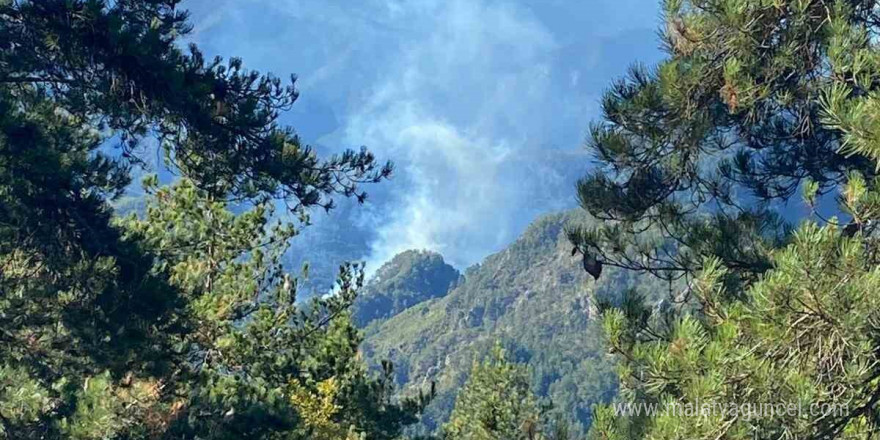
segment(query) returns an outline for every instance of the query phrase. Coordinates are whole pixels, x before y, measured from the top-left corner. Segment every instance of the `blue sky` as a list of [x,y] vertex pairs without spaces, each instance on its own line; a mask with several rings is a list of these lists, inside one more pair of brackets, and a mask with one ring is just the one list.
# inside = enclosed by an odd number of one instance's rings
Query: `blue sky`
[[297,73],[301,98],[284,120],[324,154],[365,144],[381,158],[396,162],[394,179],[368,189],[371,198],[364,207],[315,214],[316,227],[305,233],[308,246],[335,246],[332,230],[359,237],[339,247],[342,258],[366,260],[372,269],[398,252],[412,248],[436,250],[461,269],[508,245],[539,214],[574,206],[574,182],[590,165],[582,146],[588,122],[596,118],[602,90],[636,60],[650,65],[660,58],[655,30],[659,19],[658,2],[650,0],[581,1],[541,0],[361,0],[190,0],[183,5],[191,10],[195,30],[191,37],[208,55],[241,56],[247,67],[281,76]]

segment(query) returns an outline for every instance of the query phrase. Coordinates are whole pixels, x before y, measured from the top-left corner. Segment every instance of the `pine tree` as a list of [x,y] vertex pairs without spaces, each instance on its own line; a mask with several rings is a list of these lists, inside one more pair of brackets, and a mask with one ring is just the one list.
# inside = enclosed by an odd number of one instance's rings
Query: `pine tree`
[[588,147],[599,162],[594,171],[579,183],[578,194],[583,207],[606,225],[596,228],[571,230],[571,237],[581,252],[602,264],[649,272],[668,280],[688,280],[710,258],[718,258],[730,269],[729,280],[749,282],[773,266],[769,252],[787,242],[791,228],[774,209],[789,200],[809,178],[820,195],[836,192],[853,170],[872,180],[876,170],[871,143],[877,52],[872,36],[877,32],[878,12],[873,1],[663,0],[662,46],[669,56],[654,69],[635,67],[629,76],[614,83],[602,102],[604,117],[592,126]]
[[[877,236],[859,233],[850,238],[833,224],[822,227],[809,221],[795,232],[791,244],[773,255],[774,268],[744,292],[731,295],[723,281],[728,271],[718,259],[708,262],[693,286],[693,300],[672,313],[652,313],[652,308],[631,297],[627,307],[606,309],[603,320],[612,350],[623,357],[620,369],[621,402],[598,409],[592,431],[593,438],[714,439],[838,438],[878,438],[880,409],[877,326],[880,280]],[[879,180],[869,185],[856,175],[846,187],[846,209],[857,218],[880,210]],[[656,405],[656,413],[626,414],[626,404]]]
[[[240,59],[206,61],[194,45],[185,54],[178,44],[191,28],[177,0],[4,0],[0,2],[0,194],[0,436],[8,438],[139,438],[189,435],[204,438],[290,434],[303,427],[290,393],[304,389],[320,399],[332,394],[337,401],[375,402],[381,386],[365,375],[354,357],[355,330],[327,330],[332,317],[345,316],[343,309],[361,280],[356,271],[343,267],[339,296],[303,310],[292,307],[296,281],[280,272],[276,254],[295,231],[287,224],[266,230],[270,206],[279,200],[305,219],[310,208],[332,208],[335,194],[363,199],[362,183],[380,181],[391,172],[364,149],[322,159],[277,119],[298,98],[294,84],[244,69]],[[109,203],[129,185],[129,173],[153,139],[157,139],[167,162],[185,178],[177,189],[157,191],[158,205],[147,217],[169,229],[160,230],[137,219],[116,223]],[[408,416],[382,394],[383,403],[363,410],[388,415],[386,430],[393,433]],[[254,208],[239,216],[232,215],[225,206],[229,201]],[[348,427],[348,413],[333,420]],[[266,424],[247,426],[247,420]]]
[[525,367],[507,360],[504,350],[497,344],[483,362],[475,362],[467,382],[458,395],[450,419],[442,428],[444,438],[468,440],[508,440],[567,439],[568,433],[562,422],[555,423],[548,417],[547,408],[543,407],[533,393]]
[[164,395],[173,396],[162,432],[169,436],[213,438],[264,438],[273,433],[286,433],[287,438],[309,438],[366,434],[369,439],[395,439],[404,425],[415,421],[415,414],[423,404],[406,399],[399,406],[390,400],[389,381],[369,378],[356,352],[362,338],[351,322],[348,310],[364,280],[359,267],[342,265],[336,294],[298,307],[296,301],[297,278],[283,270],[280,261],[296,231],[288,222],[272,221],[272,204],[264,203],[234,215],[225,202],[214,200],[207,191],[199,190],[190,180],[183,180],[169,188],[157,188],[155,178],[149,178],[146,191],[153,196],[143,219],[133,215],[121,222],[130,239],[142,244],[144,251],[155,256],[154,275],[167,280],[181,295],[180,308],[175,310],[174,318],[187,328],[173,344],[189,361],[179,365],[163,388]]
[[[637,67],[630,77],[615,84],[604,101],[605,120],[593,127],[590,146],[601,165],[578,186],[582,206],[606,224],[594,229],[572,229],[569,234],[580,252],[602,264],[648,272],[670,281],[674,296],[658,304],[647,303],[644,292],[628,292],[602,303],[603,322],[611,350],[618,355],[621,392],[617,404],[597,408],[591,433],[594,439],[677,439],[878,438],[878,400],[877,279],[878,154],[874,140],[876,111],[878,13],[875,2],[857,1],[664,0],[664,42],[669,56],[654,72]],[[780,220],[769,205],[793,202],[801,189],[812,208],[823,195],[836,195],[844,221],[823,217],[814,209],[812,218],[796,228]]]

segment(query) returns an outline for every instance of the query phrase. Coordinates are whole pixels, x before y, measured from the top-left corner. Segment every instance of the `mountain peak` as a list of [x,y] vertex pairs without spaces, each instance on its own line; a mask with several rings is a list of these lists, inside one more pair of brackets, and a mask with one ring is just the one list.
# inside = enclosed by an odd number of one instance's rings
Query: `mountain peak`
[[367,284],[354,305],[353,317],[358,325],[365,326],[374,320],[389,318],[412,306],[431,299],[443,296],[458,282],[460,275],[457,270],[445,262],[442,256],[434,251],[422,250],[408,250],[398,254],[379,268],[374,276]]
[[384,263],[377,271],[374,276],[368,283],[372,285],[386,285],[390,282],[413,281],[413,277],[418,275],[421,272],[432,272],[436,270],[447,273],[450,269],[455,270],[452,266],[448,265],[440,254],[434,251],[428,250],[417,250],[413,249],[401,252],[396,255],[390,260]]
[[580,210],[544,214],[536,219],[510,245],[468,269],[462,281],[440,298],[412,307],[376,324],[367,334],[362,349],[366,358],[376,366],[379,359],[394,362],[396,383],[405,389],[415,389],[433,381],[436,385],[437,397],[422,416],[422,424],[431,431],[447,420],[453,406],[455,393],[466,381],[474,363],[498,341],[520,362],[529,362],[539,395],[547,397],[585,425],[591,421],[593,404],[608,401],[616,388],[614,369],[602,343],[601,328],[596,319],[595,306],[597,297],[615,299],[615,292],[625,291],[638,285],[648,292],[661,290],[655,281],[611,268],[597,282],[587,277],[577,257],[571,255],[571,245],[566,233],[566,227],[577,225],[591,226],[596,221]]

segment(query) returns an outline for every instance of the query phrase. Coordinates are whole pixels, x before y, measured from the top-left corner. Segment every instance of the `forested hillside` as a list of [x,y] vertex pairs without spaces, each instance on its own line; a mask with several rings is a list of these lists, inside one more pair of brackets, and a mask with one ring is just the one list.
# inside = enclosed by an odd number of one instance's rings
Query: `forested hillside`
[[409,250],[396,255],[392,260],[384,264],[364,287],[352,307],[353,320],[361,327],[366,326],[374,321],[388,319],[411,307],[432,299],[446,295],[459,281],[460,275],[458,271],[444,262],[443,257],[438,253],[429,251]]
[[[461,284],[442,297],[418,304],[387,320],[377,322],[367,327],[363,350],[372,363],[388,358],[395,364],[395,379],[401,385],[419,388],[436,381],[438,396],[428,409],[425,424],[431,429],[448,418],[458,391],[467,379],[474,361],[482,359],[497,341],[508,350],[510,360],[526,364],[534,392],[551,400],[558,411],[584,425],[589,423],[593,403],[609,401],[615,394],[616,387],[611,358],[604,352],[595,298],[613,299],[619,291],[640,284],[649,291],[651,279],[640,280],[612,268],[596,283],[582,270],[580,256],[573,256],[565,231],[566,224],[588,222],[587,217],[574,212],[547,215],[536,220],[519,239],[506,249],[489,257],[481,264],[468,269]],[[658,295],[667,290],[663,283],[655,283]]]

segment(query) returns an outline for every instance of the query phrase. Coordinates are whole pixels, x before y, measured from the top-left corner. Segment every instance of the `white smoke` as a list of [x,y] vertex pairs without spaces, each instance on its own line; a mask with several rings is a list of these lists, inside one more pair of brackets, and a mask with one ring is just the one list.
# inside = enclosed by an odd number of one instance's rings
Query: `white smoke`
[[355,110],[343,129],[346,143],[362,142],[400,163],[401,182],[396,182],[391,213],[378,225],[377,238],[372,245],[367,268],[373,268],[405,249],[431,249],[441,253],[456,266],[466,266],[505,244],[516,233],[525,185],[538,183],[539,176],[511,173],[509,169],[528,148],[540,147],[529,134],[544,117],[541,113],[550,88],[549,55],[556,46],[553,37],[526,12],[509,6],[477,1],[452,0],[432,4],[410,3],[411,10],[396,10],[416,27],[423,28],[401,47],[400,54],[362,107]]
[[391,159],[398,165],[393,181],[367,189],[373,197],[366,208],[354,210],[360,218],[344,222],[364,231],[370,242],[359,254],[348,257],[367,259],[371,271],[396,253],[411,248],[436,250],[459,269],[474,263],[511,242],[538,214],[574,205],[574,182],[589,164],[580,147],[586,125],[597,113],[597,101],[602,89],[636,57],[619,49],[636,40],[652,51],[654,10],[644,7],[642,0],[579,2],[551,0],[337,0],[277,0],[227,1],[191,0],[198,33],[193,38],[209,53],[241,55],[248,66],[283,74],[297,72],[302,97],[286,120],[314,143],[343,147],[367,146],[381,159]]

